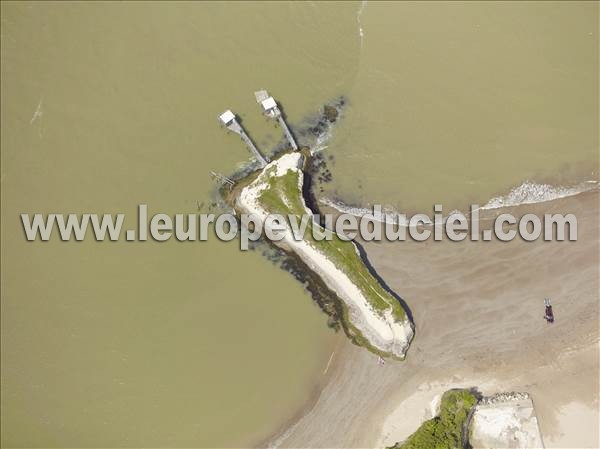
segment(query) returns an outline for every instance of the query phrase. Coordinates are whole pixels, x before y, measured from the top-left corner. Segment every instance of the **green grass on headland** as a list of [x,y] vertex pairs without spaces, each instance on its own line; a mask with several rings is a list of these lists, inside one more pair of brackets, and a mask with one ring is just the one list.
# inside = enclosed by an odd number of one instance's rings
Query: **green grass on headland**
[[[370,272],[358,253],[355,245],[351,242],[340,239],[337,234],[319,227],[318,231],[325,232],[331,239],[316,240],[313,235],[314,226],[320,226],[311,220],[307,227],[307,231],[304,236],[305,240],[322,253],[353,281],[376,311],[382,312],[391,308],[393,317],[398,321],[403,321],[406,317],[406,313],[399,302],[386,290]],[[261,194],[258,199],[261,206],[270,213],[279,214],[286,216],[290,214],[297,216],[299,223],[302,215],[306,213],[301,190],[297,187],[301,172],[290,170],[282,176],[269,176],[275,168],[271,168],[260,175],[259,179],[269,185]]]
[[470,410],[477,402],[477,398],[469,390],[448,390],[442,397],[439,415],[423,423],[416,432],[411,435],[405,442],[394,445],[389,449],[458,449],[462,448],[462,432],[465,425]]

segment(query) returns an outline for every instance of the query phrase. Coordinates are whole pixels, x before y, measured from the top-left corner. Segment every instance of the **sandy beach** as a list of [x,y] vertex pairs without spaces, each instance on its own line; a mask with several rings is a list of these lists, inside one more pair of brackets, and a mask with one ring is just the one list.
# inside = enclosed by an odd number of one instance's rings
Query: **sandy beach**
[[[389,362],[380,367],[374,355],[347,342],[342,336],[330,362],[324,387],[299,420],[270,440],[277,447],[382,447],[403,439],[415,430],[423,420],[431,417],[438,396],[447,389],[457,387],[476,387],[485,395],[503,391],[528,391],[534,402],[545,446],[549,448],[599,448],[598,423],[599,322],[598,275],[599,240],[598,213],[599,194],[597,190],[554,201],[486,212],[482,217],[482,229],[495,214],[509,211],[515,214],[574,213],[578,220],[578,242],[525,242],[519,239],[509,243],[491,242],[364,243],[368,258],[380,275],[410,306],[416,325],[415,339],[404,362]],[[556,321],[550,326],[543,319],[543,297],[552,298]]]

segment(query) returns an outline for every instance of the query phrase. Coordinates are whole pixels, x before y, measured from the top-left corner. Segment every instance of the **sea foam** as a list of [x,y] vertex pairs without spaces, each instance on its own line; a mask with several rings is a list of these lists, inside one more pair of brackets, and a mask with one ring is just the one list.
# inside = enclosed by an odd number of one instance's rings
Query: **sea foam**
[[488,201],[481,209],[495,209],[505,207],[516,206],[524,204],[532,204],[545,202],[576,195],[597,188],[599,182],[595,181],[586,181],[574,186],[553,186],[549,184],[541,184],[530,181],[525,181],[520,185],[512,189],[507,195],[495,197]]
[[[572,186],[555,186],[527,181],[512,189],[506,195],[494,197],[479,209],[486,210],[517,206],[525,204],[532,204],[546,202],[572,196],[598,188],[598,181],[591,180]],[[398,220],[404,217],[393,208],[388,206],[384,207],[380,213],[371,208],[349,205],[339,200],[334,200],[327,198],[323,198],[318,201],[324,205],[334,208],[340,212],[345,213],[359,217],[367,217],[372,218],[377,221],[404,225],[408,225],[408,220],[405,216],[401,222]],[[453,210],[449,215],[460,214],[464,212],[459,210]],[[466,217],[470,214],[467,212],[463,213]],[[445,216],[444,221],[449,218]]]

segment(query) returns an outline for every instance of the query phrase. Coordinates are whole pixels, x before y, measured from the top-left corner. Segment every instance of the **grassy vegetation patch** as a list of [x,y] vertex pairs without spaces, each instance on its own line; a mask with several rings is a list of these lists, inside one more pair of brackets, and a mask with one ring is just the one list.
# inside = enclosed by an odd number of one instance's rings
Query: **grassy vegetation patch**
[[405,442],[394,445],[389,449],[455,449],[462,448],[462,432],[470,410],[477,403],[477,399],[474,394],[467,390],[451,390],[444,393],[441,402],[439,415],[423,423],[416,432],[411,435]]
[[259,202],[264,209],[273,214],[281,214],[286,216],[290,214],[299,216],[304,215],[305,211],[301,198],[298,185],[300,172],[293,170],[289,170],[284,176],[269,176],[269,172],[264,174],[267,186],[258,197]]
[[[406,314],[400,303],[389,292],[385,290],[377,280],[370,272],[364,262],[357,253],[356,248],[352,242],[342,240],[336,233],[325,230],[311,220],[308,225],[304,239],[322,253],[350,278],[368,300],[375,310],[382,312],[391,308],[392,314],[397,321],[405,320]],[[268,185],[258,197],[259,203],[267,212],[285,215],[297,215],[299,224],[302,215],[306,213],[301,190],[298,185],[301,172],[297,170],[289,170],[286,174],[279,176],[270,176],[271,172],[265,172],[260,179]],[[319,227],[319,231],[332,239],[315,240],[313,232],[315,226]]]

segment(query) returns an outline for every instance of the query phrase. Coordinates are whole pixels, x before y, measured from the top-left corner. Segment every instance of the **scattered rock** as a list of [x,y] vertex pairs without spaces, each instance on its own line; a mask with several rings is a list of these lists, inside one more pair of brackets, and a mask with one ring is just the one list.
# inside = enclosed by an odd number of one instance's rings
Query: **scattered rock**
[[332,123],[336,121],[338,116],[338,110],[334,107],[329,105],[325,105],[324,108],[324,116],[328,121]]
[[485,397],[480,401],[480,405],[491,405],[505,402],[514,401],[518,401],[528,399],[530,398],[529,394],[524,392],[506,392],[502,393],[499,393],[492,396]]

